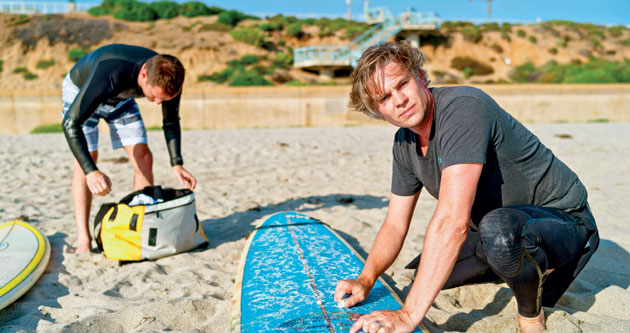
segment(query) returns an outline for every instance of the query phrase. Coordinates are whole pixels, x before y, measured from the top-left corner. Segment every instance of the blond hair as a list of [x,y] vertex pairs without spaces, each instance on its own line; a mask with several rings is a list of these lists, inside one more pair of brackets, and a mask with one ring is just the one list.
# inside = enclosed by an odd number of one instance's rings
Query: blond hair
[[380,89],[378,80],[374,79],[376,73],[390,63],[394,62],[400,65],[411,73],[419,80],[421,79],[419,72],[427,86],[429,82],[426,71],[422,68],[424,59],[424,55],[419,49],[412,46],[405,40],[397,42],[388,42],[375,45],[368,48],[362,55],[352,73],[352,88],[350,94],[349,106],[355,110],[364,113],[372,118],[379,119],[383,119],[378,110],[377,104],[373,97]]

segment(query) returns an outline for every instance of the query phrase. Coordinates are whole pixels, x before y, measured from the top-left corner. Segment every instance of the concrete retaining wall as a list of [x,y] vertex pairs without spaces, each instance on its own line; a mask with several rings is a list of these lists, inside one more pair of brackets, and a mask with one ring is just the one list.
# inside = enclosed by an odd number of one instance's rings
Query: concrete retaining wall
[[[184,129],[252,128],[302,126],[341,126],[379,124],[383,123],[346,108],[349,86],[324,86],[320,87],[267,87],[187,89],[182,97],[181,122]],[[580,122],[600,120],[630,122],[630,85],[478,85],[489,94],[507,111],[523,122]],[[0,90],[0,133],[4,134],[29,132],[38,126],[61,123],[61,99],[59,91],[30,91]],[[147,126],[161,126],[161,107],[140,98],[138,102]]]

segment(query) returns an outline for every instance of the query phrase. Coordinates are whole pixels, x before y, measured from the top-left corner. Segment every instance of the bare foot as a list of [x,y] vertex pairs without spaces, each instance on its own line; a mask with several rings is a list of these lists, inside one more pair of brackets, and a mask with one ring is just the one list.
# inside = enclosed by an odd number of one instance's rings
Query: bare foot
[[526,333],[533,333],[546,331],[544,312],[541,308],[540,314],[534,318],[530,318],[524,317],[518,314],[518,322],[521,329],[521,332]]
[[91,253],[91,245],[89,241],[86,243],[78,241],[76,247],[68,246],[66,250],[67,253],[72,253],[70,254],[79,253]]

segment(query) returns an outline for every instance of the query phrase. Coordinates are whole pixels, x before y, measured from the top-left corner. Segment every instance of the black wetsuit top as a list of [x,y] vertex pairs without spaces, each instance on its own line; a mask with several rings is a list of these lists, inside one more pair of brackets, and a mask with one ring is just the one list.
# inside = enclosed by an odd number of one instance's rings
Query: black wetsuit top
[[[95,113],[99,105],[104,104],[115,105],[128,98],[145,97],[137,82],[140,70],[146,61],[158,53],[147,48],[118,44],[112,44],[97,49],[81,58],[70,71],[70,77],[72,81],[80,90],[74,101],[65,115],[62,124],[66,138],[72,152],[86,175],[91,172],[97,170],[96,165],[89,153],[86,140],[82,130],[82,124]],[[172,165],[183,165],[183,160],[181,154],[181,131],[179,121],[180,92],[176,97],[168,101],[162,102],[163,128]]]

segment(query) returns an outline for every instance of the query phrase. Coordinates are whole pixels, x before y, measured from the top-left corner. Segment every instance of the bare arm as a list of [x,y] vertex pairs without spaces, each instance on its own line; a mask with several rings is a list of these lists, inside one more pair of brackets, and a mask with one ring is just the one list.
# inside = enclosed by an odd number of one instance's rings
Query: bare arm
[[422,256],[416,279],[408,295],[403,308],[408,311],[415,322],[419,323],[426,313],[451,273],[469,229],[470,214],[475,196],[478,182],[483,166],[482,164],[461,164],[448,167],[443,171],[441,183],[440,194],[437,207],[428,227],[423,247]]
[[350,307],[362,301],[368,296],[369,292],[380,275],[384,273],[391,265],[399,254],[408,231],[411,219],[419,194],[419,192],[411,196],[399,196],[391,193],[387,215],[383,224],[377,235],[361,274],[356,280],[343,280],[338,282],[336,289],[334,298],[337,302],[343,299],[345,294],[352,294],[344,301],[343,306]]
[[471,211],[479,178],[484,164],[460,164],[448,167],[443,171],[437,208],[428,226],[422,253],[422,257],[417,276],[406,299],[402,309],[395,311],[376,311],[361,317],[349,332],[356,332],[361,328],[367,332],[378,321],[382,327],[392,331],[403,331],[412,330],[420,323],[451,273],[468,231]]

